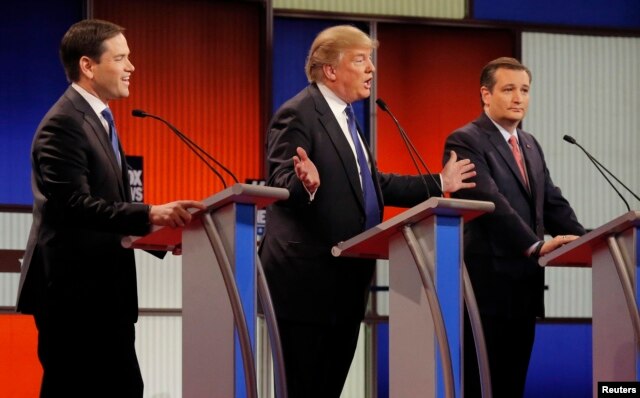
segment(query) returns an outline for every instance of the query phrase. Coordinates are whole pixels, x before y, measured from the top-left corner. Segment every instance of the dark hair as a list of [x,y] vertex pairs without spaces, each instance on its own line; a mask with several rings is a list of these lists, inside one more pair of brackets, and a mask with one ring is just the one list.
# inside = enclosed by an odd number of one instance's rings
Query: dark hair
[[71,26],[65,34],[61,42],[60,49],[60,56],[68,82],[77,82],[80,78],[80,72],[79,61],[81,57],[86,56],[99,63],[100,57],[105,50],[103,42],[124,32],[124,28],[113,23],[106,21],[94,19],[89,19],[78,22]]
[[508,57],[501,57],[487,63],[482,71],[480,79],[480,87],[486,87],[491,93],[496,82],[495,75],[496,71],[501,68],[513,70],[523,70],[528,74],[530,82],[532,78],[530,70],[516,59]]

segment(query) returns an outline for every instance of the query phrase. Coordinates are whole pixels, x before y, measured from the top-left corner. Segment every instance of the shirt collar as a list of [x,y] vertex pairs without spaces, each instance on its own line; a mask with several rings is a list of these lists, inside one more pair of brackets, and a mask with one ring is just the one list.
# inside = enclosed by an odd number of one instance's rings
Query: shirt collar
[[490,118],[488,114],[485,113],[486,115],[497,128],[507,143],[509,139],[512,135],[516,137],[517,142],[519,142],[519,138],[517,133],[517,129],[514,129],[513,133],[508,132],[507,130]]
[[72,83],[71,86],[87,101],[98,117],[101,117],[101,112],[108,107],[98,98],[86,90],[76,83]]
[[348,104],[341,99],[330,89],[325,85],[321,83],[316,83],[321,93],[327,102],[330,108],[336,117],[344,114],[345,109]]

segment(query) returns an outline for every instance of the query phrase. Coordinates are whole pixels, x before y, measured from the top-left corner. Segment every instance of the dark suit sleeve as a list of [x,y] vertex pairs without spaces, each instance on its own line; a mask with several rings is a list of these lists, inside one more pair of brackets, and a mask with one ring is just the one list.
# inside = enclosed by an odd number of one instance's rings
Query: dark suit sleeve
[[305,123],[299,111],[293,107],[283,107],[274,116],[268,132],[266,153],[267,153],[268,172],[269,178],[266,185],[288,189],[290,193],[289,200],[279,203],[294,206],[308,205],[310,196],[296,175],[292,158],[297,154],[296,150],[298,146],[306,150],[312,162],[313,143],[309,131],[309,123]]
[[85,132],[77,120],[69,116],[58,114],[43,122],[35,139],[33,147],[33,167],[41,179],[41,192],[47,199],[46,206],[50,208],[46,213],[50,223],[81,227],[120,234],[143,235],[149,231],[148,206],[123,202],[108,198],[94,196],[89,179],[105,186],[113,183],[105,169],[106,165],[100,163],[94,150],[91,148]]
[[476,183],[476,187],[471,189],[463,189],[451,195],[456,198],[474,200],[489,201],[495,203],[495,211],[482,216],[480,221],[485,228],[486,235],[502,241],[499,246],[504,247],[515,253],[523,253],[540,239],[528,224],[527,225],[513,208],[506,197],[500,191],[493,178],[493,174],[501,171],[492,169],[488,156],[492,156],[490,152],[485,150],[488,144],[479,140],[481,136],[469,134],[462,131],[456,131],[446,139],[443,164],[448,161],[451,149],[455,151],[459,159],[469,159],[474,163],[477,174],[471,181]]
[[[396,174],[378,173],[378,179],[383,196],[385,205],[408,208],[412,207],[433,196],[439,196],[440,189],[429,175],[424,175],[424,181],[421,176],[400,175]],[[440,176],[437,174],[433,176],[436,181],[440,182]]]
[[[545,232],[553,236],[565,234],[583,235],[586,232],[583,227],[578,221],[576,216],[568,201],[563,196],[560,189],[553,182],[543,157],[543,162],[545,164],[544,171],[544,208],[543,208]],[[535,138],[533,140],[541,155],[543,156],[543,152],[540,148],[539,144]]]

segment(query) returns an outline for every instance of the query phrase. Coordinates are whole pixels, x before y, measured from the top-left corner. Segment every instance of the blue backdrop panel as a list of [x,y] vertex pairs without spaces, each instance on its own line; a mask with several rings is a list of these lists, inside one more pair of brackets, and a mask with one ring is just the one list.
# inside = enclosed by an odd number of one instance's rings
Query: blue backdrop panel
[[83,1],[77,0],[58,0],[53,2],[45,1],[9,1],[0,3],[0,56],[3,61],[0,65],[0,75],[2,79],[0,94],[0,175],[0,204],[32,204],[32,195],[30,185],[30,148],[33,135],[38,124],[46,112],[66,88],[67,83],[58,55],[60,40],[70,25],[82,19]]
[[473,0],[473,17],[477,19],[549,24],[595,27],[624,28],[640,28],[640,6],[637,0],[567,0],[563,1],[551,0],[523,0],[519,1],[503,0]]
[[[312,43],[318,33],[331,26],[345,24],[351,24],[368,33],[368,25],[343,21],[287,18],[278,16],[274,20],[273,51],[273,95],[272,99],[273,107],[272,112],[276,111],[283,103],[308,85],[304,67]],[[361,126],[365,131],[365,136],[369,138],[368,107],[365,101],[358,101],[354,106],[354,112]]]
[[587,320],[563,323],[542,321],[537,323],[535,340],[525,390],[525,398],[544,397],[592,397],[592,331],[590,319]]
[[[590,320],[563,323],[539,321],[536,327],[536,337],[528,374],[524,398],[550,397],[563,397],[568,398],[591,397],[592,373],[592,330]],[[378,361],[376,370],[378,398],[389,398],[389,351],[388,340],[389,336],[388,323],[381,322],[376,325],[377,329],[377,349]]]

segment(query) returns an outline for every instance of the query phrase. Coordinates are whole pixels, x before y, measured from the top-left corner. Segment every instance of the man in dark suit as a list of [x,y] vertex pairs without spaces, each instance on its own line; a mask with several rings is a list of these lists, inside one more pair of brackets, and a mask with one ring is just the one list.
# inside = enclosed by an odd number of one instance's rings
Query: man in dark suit
[[121,27],[106,21],[86,20],[73,25],[62,39],[60,53],[67,77],[72,84],[47,113],[37,129],[32,146],[32,187],[34,196],[33,221],[23,262],[16,310],[34,316],[38,330],[38,354],[44,371],[40,397],[142,397],[143,386],[134,346],[134,325],[138,314],[136,276],[133,250],[123,249],[120,242],[123,235],[145,235],[153,224],[173,227],[186,225],[191,219],[188,208],[204,209],[202,202],[180,201],[154,206],[131,202],[127,165],[108,106],[108,101],[129,96],[130,77],[134,69],[129,59],[129,49]]
[[[281,335],[290,398],[339,397],[353,357],[374,268],[374,261],[368,260],[332,257],[330,251],[333,245],[356,235],[380,222],[384,204],[409,207],[427,199],[427,192],[421,178],[381,173],[376,168],[373,156],[357,130],[350,103],[369,97],[375,67],[370,56],[377,43],[353,26],[336,26],[321,32],[312,44],[306,64],[306,73],[311,84],[287,102],[276,112],[269,127],[267,143],[268,185],[286,188],[291,192],[289,199],[270,206],[267,211],[267,228],[261,249],[261,257],[273,299]],[[475,174],[469,161],[456,161],[454,153],[438,178],[442,180],[444,191],[451,192],[474,185],[463,181]],[[430,193],[439,193],[439,188],[427,178]]]
[[[455,151],[462,158],[470,159],[477,167],[476,188],[457,192],[453,196],[464,199],[490,201],[495,204],[495,211],[480,217],[465,225],[464,240],[464,257],[479,306],[489,357],[492,384],[494,397],[516,398],[522,396],[534,337],[536,316],[543,316],[544,271],[537,263],[537,258],[574,239],[585,232],[567,201],[553,183],[546,165],[541,147],[532,135],[518,128],[527,111],[531,78],[531,72],[514,58],[499,58],[487,64],[482,72],[480,92],[484,111],[478,119],[455,131],[448,138],[445,145],[445,160],[449,151]],[[465,397],[480,397],[478,374],[473,342],[467,320],[465,327]],[[555,237],[544,242],[545,232]]]

